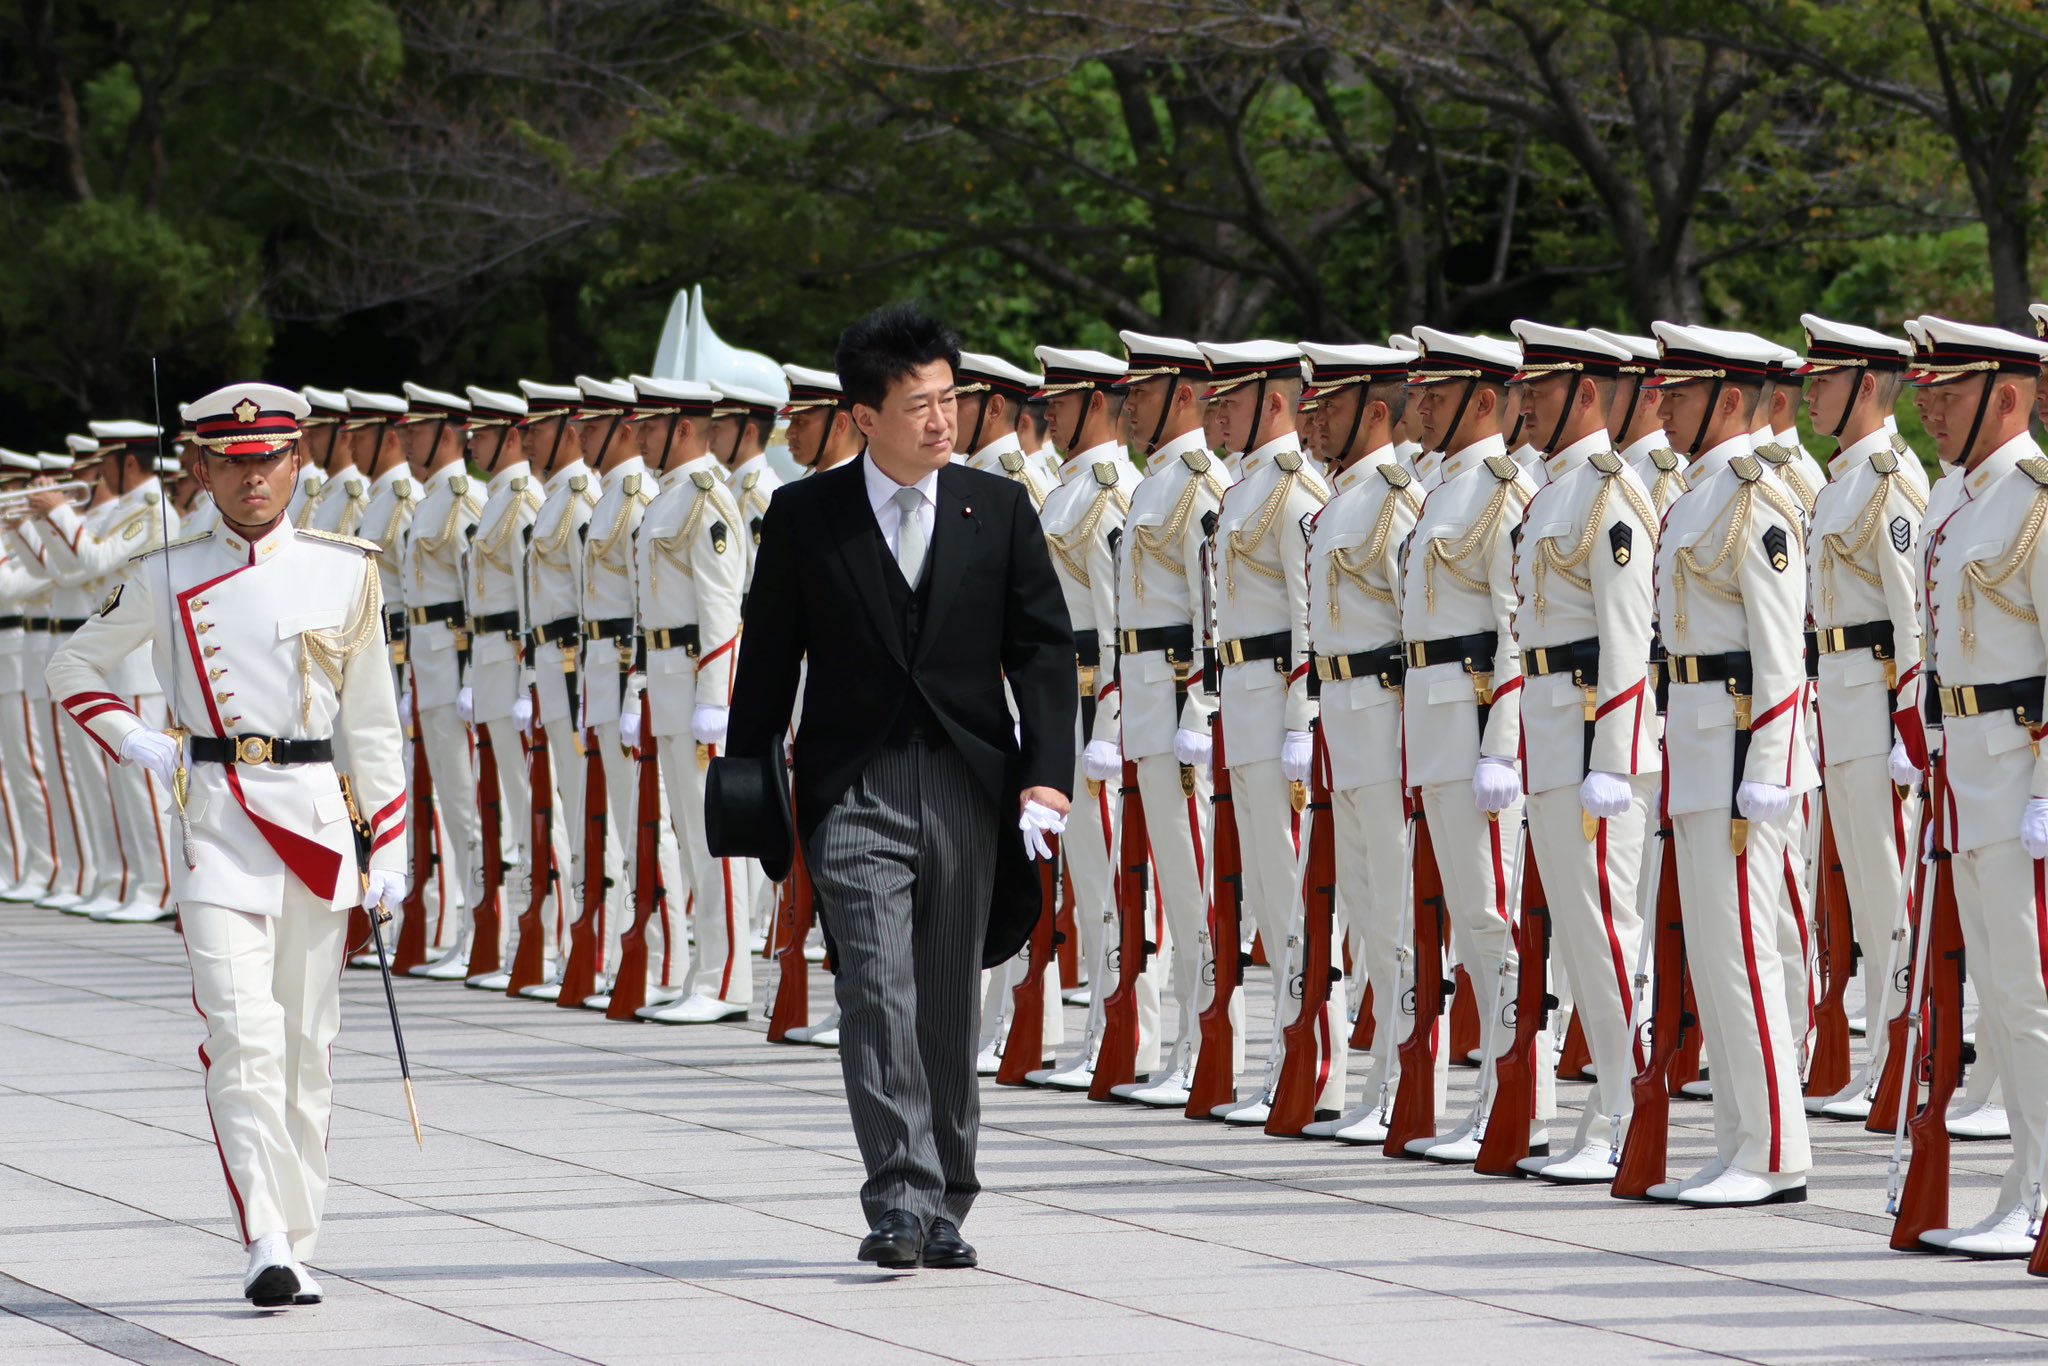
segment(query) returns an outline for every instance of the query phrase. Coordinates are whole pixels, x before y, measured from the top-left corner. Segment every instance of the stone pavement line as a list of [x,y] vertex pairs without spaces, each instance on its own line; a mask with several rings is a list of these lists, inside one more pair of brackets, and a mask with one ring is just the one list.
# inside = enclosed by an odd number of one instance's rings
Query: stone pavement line
[[146,1366],[195,1366],[199,1363],[222,1362],[223,1358],[201,1352],[137,1324],[52,1293],[0,1271],[0,1310],[46,1325],[82,1343]]

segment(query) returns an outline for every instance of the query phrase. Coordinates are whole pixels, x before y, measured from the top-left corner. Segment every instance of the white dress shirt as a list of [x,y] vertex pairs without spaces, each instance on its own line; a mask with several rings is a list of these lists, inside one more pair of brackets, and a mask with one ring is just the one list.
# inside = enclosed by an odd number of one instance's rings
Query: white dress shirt
[[897,556],[902,510],[895,498],[903,487],[915,488],[921,495],[917,512],[925,537],[926,552],[928,557],[936,514],[937,471],[930,471],[910,486],[901,485],[879,469],[871,458],[864,455],[862,459],[866,488],[870,503],[892,559]]

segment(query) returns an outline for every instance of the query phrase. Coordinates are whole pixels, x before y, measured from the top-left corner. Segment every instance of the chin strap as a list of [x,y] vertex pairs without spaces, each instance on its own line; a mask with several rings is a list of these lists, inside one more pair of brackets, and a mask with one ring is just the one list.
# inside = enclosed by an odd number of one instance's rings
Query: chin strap
[[1644,380],[1648,377],[1646,373],[1637,377],[1631,391],[1630,396],[1616,435],[1617,442],[1624,440],[1640,401]]
[[1157,451],[1170,413],[1173,400],[1179,385],[1178,370],[1170,370],[1164,377],[1167,381],[1167,389],[1154,430],[1147,445],[1145,453],[1148,458]]
[[1438,445],[1438,449],[1448,454],[1458,449],[1454,444],[1455,435],[1474,395],[1479,382],[1478,378],[1468,378],[1465,382],[1465,388],[1454,414]]
[[1969,433],[1961,447],[1962,454],[1956,463],[1959,467],[1967,464],[1988,409],[1989,400],[1995,387],[1998,371],[1992,370],[1985,375],[1985,381]]
[[674,442],[680,423],[680,413],[668,417],[669,425],[663,445],[657,469],[663,472],[667,469]]
[[[989,401],[994,397],[993,391],[984,394],[977,411],[977,418],[966,445],[966,455],[971,456],[980,450],[980,437],[985,423]],[[826,447],[830,442],[832,428],[837,409],[834,409],[827,417],[824,431],[821,437],[818,458],[822,459]]]
[[1330,463],[1340,469],[1346,466],[1353,454],[1353,447],[1362,424],[1363,414],[1370,401],[1368,387],[1362,382],[1356,386],[1358,399],[1353,418],[1345,437],[1334,458]]
[[1701,453],[1718,401],[1718,397],[1726,382],[1724,378],[1714,378],[1699,428],[1693,441],[1688,448],[1688,454],[1697,455]]
[[1829,435],[1839,443],[1859,397],[1862,374],[1868,372],[1859,372],[1850,394],[1844,403],[1840,418]]
[[1562,406],[1558,419],[1545,450],[1545,454],[1555,454],[1559,449],[1578,389],[1578,379],[1571,384],[1565,403]]

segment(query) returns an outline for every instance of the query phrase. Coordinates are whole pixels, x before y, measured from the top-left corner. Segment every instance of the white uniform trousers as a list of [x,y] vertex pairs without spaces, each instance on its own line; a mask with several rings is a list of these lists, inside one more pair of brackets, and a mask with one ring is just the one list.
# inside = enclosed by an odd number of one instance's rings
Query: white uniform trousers
[[1372,987],[1374,1041],[1362,1081],[1360,1104],[1371,1104],[1392,1099],[1398,1043],[1396,1015],[1401,996],[1400,950],[1408,935],[1413,904],[1404,900],[1404,862],[1407,856],[1405,807],[1401,783],[1392,781],[1332,792],[1337,873],[1349,924],[1347,936],[1355,946],[1354,967]]
[[1718,1159],[1726,1165],[1760,1173],[1801,1173],[1812,1165],[1797,1057],[1796,1025],[1788,1012],[1784,965],[1798,954],[1788,909],[1788,848],[1796,830],[1790,816],[1771,822],[1749,822],[1747,848],[1739,859],[1729,850],[1730,812],[1720,809],[1674,815],[1672,845],[1684,898],[1685,945],[1706,1044],[1713,1058],[1713,1099]]
[[441,894],[455,903],[453,916],[445,904],[434,922],[433,946],[466,950],[473,927],[473,907],[480,895],[482,875],[480,833],[472,742],[453,702],[444,706],[420,708],[419,720],[436,800],[436,809],[443,834]]
[[[1959,854],[1951,860],[1969,974],[1980,1001],[1979,1048],[1989,1047],[2004,1082],[2005,1104],[2011,1128],[2013,1156],[2005,1178],[2005,1195],[2017,1192],[2022,1202],[2036,1200],[2043,1146],[2048,1140],[2048,862],[2030,859],[2015,838]],[[1982,1016],[1996,1018],[1999,1028],[1986,1028]]]
[[[1334,1116],[1344,1109],[1348,1084],[1350,1025],[1346,982],[1340,977],[1330,984],[1322,1018],[1316,1028],[1321,1079],[1313,1105],[1319,1116]],[[1284,941],[1286,1002],[1281,1011],[1283,1025],[1298,1020],[1306,986],[1306,922],[1304,898],[1290,924],[1290,939]],[[1330,968],[1342,974],[1344,931],[1340,895],[1332,888]],[[1300,827],[1297,884],[1308,894],[1305,876],[1314,815],[1306,812]],[[1284,1047],[1276,1050],[1276,1056],[1284,1055]]]
[[[602,750],[610,823],[608,847],[617,846],[620,871],[614,885],[618,892],[617,905],[607,914],[602,976],[608,982],[617,971],[623,933],[630,927],[635,905],[639,773],[637,755],[623,748],[617,720],[600,723],[596,728]],[[657,865],[662,887],[668,892],[649,924],[648,957],[650,986],[679,987],[690,964],[682,932],[682,904],[687,885],[681,875],[675,833],[665,810],[657,829]],[[637,694],[626,704],[638,708]]]
[[115,805],[111,770],[119,765],[104,750],[82,732],[66,713],[60,713],[66,747],[72,754],[72,772],[81,822],[88,826],[93,859],[88,875],[87,899],[103,906],[126,905],[131,881],[126,855],[121,815]]
[[208,904],[181,902],[181,925],[193,976],[194,998],[208,1034],[200,1049],[210,1119],[244,1240],[285,1233],[297,1258],[313,1257],[328,1184],[327,1139],[332,1090],[329,1054],[340,1025],[339,990],[347,916],[288,877],[279,915],[261,916]]
[[[674,835],[689,882],[672,884],[672,902],[688,896],[693,941],[687,969],[680,979],[685,994],[701,994],[739,1005],[750,1004],[754,997],[748,938],[750,933],[749,868],[759,875],[757,861],[713,858],[708,851],[704,810],[705,771],[697,763],[695,742],[689,733],[658,737],[658,754]],[[670,924],[681,926],[681,914],[671,914]]]
[[16,799],[16,767],[21,761],[21,748],[7,739],[7,732],[19,730],[23,718],[16,693],[0,693],[0,890],[10,889],[22,883],[30,836],[22,821],[23,813]]
[[[585,784],[587,760],[576,744],[576,731],[567,717],[545,722],[542,730],[548,743],[556,790],[556,810],[569,857],[557,867],[565,871],[560,885],[563,902],[555,923],[549,926],[557,951],[554,960],[557,975],[567,964],[566,930],[583,915],[586,837],[585,822]],[[605,904],[607,926],[616,919],[624,875],[617,838],[608,836],[604,844],[604,866],[598,871],[609,883]]]
[[[1277,759],[1230,765],[1231,803],[1238,830],[1244,903],[1251,923],[1240,927],[1246,932],[1256,928],[1273,971],[1279,974],[1289,935],[1300,914],[1300,868],[1297,843],[1297,824],[1291,802],[1291,788]],[[1276,1031],[1293,1018],[1293,1002],[1286,992],[1276,991]],[[1228,951],[1228,945],[1217,945],[1217,952]]]
[[[1464,967],[1475,991],[1482,1028],[1482,1065],[1489,1067],[1509,1042],[1494,1004],[1501,994],[1500,964],[1512,945],[1510,901],[1523,805],[1519,801],[1492,820],[1476,808],[1470,781],[1422,786],[1422,800],[1445,893],[1457,963]],[[1546,1076],[1554,1089],[1554,1067],[1536,1067],[1540,1085]],[[1445,1002],[1445,1030],[1451,1003]],[[1540,1107],[1540,1117],[1547,1117],[1551,1110]]]
[[1114,984],[1104,984],[1105,924],[1113,924],[1116,811],[1120,802],[1118,778],[1105,781],[1092,794],[1077,752],[1072,783],[1073,801],[1062,842],[1062,854],[1074,894],[1074,919],[1080,955],[1096,996],[1107,994]]
[[[490,738],[498,772],[501,797],[501,838],[514,857],[508,861],[503,899],[504,951],[509,955],[516,943],[515,921],[526,909],[532,893],[531,879],[538,864],[532,844],[533,805],[528,754],[518,723],[509,715],[483,722]],[[551,836],[554,847],[554,866],[561,870],[569,867],[560,800],[555,800]],[[560,912],[551,899],[542,916],[548,956],[554,957],[553,924]]]
[[1901,889],[1909,870],[1900,851],[1910,848],[1911,833],[1917,826],[1917,797],[1900,798],[1889,774],[1886,757],[1876,755],[1826,766],[1822,775],[1845,882],[1856,940],[1863,952],[1864,1015],[1870,1052],[1867,1075],[1875,1075],[1884,1066],[1889,1034],[1882,1024],[1896,1015],[1906,996],[1896,985],[1903,975],[1885,978],[1892,936],[1899,921]]
[[0,695],[0,780],[5,783],[17,832],[15,881],[25,891],[48,891],[55,869],[56,817],[47,783],[37,718],[42,709],[29,701],[24,692]]
[[[176,818],[164,814],[171,801],[170,792],[139,763],[117,764],[108,759],[115,820],[122,839],[128,876],[124,904],[144,904],[161,909],[170,905],[169,868],[176,837],[173,827]],[[166,706],[162,694],[139,694],[128,699],[145,725],[160,730],[168,724]]]
[[1203,982],[1201,945],[1207,922],[1208,902],[1206,874],[1211,818],[1211,780],[1205,767],[1195,767],[1193,795],[1182,792],[1181,766],[1171,753],[1142,757],[1135,761],[1155,877],[1155,893],[1166,933],[1156,963],[1171,961],[1170,988],[1179,1016],[1174,1043],[1164,1064],[1169,1070],[1192,1065],[1199,1045],[1199,1013],[1213,999],[1213,982]]
[[54,810],[56,873],[51,893],[73,895],[83,899],[93,896],[95,878],[89,830],[81,809],[82,796],[77,776],[80,746],[98,752],[56,703],[38,703],[38,725],[43,752],[43,770]]
[[1561,976],[1570,993],[1598,1077],[1585,1102],[1573,1147],[1619,1140],[1612,1123],[1632,1112],[1632,1078],[1645,1060],[1633,1046],[1629,1030],[1634,1003],[1633,981],[1643,930],[1639,899],[1643,842],[1662,779],[1654,773],[1631,777],[1632,805],[1623,815],[1601,821],[1591,843],[1584,836],[1578,786],[1569,784],[1528,798],[1529,835],[1551,914],[1553,978]]

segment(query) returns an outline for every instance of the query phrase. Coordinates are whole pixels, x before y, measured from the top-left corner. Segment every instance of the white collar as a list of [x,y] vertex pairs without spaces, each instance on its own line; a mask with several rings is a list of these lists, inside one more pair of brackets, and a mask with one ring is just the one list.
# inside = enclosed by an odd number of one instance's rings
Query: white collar
[[1604,427],[1568,445],[1558,452],[1544,456],[1544,466],[1553,481],[1560,479],[1568,472],[1586,461],[1594,454],[1611,449],[1611,440]]
[[864,454],[860,458],[863,468],[863,476],[871,508],[878,514],[883,506],[892,500],[903,487],[917,488],[927,502],[935,507],[938,471],[929,471],[912,484],[902,485],[880,470],[873,460]]
[[1355,487],[1366,474],[1380,465],[1397,461],[1396,448],[1390,443],[1381,445],[1355,460],[1335,476],[1333,493],[1341,493]]
[[552,492],[564,487],[576,476],[588,476],[588,466],[583,460],[576,460],[556,470],[547,480],[547,489]]
[[1625,460],[1632,464],[1637,464],[1648,458],[1652,451],[1670,446],[1668,435],[1663,428],[1659,427],[1631,442],[1622,453]]
[[644,475],[646,467],[644,459],[638,455],[631,457],[603,475],[604,486],[608,489],[617,487],[628,477],[634,475]]
[[999,435],[970,454],[969,458],[984,465],[997,461],[1002,455],[1013,451],[1022,452],[1021,442],[1015,432],[1011,431]]
[[1076,472],[1101,461],[1114,461],[1120,453],[1120,447],[1113,438],[1095,445],[1068,459],[1061,467],[1060,473],[1063,482]]
[[1205,440],[1203,429],[1198,426],[1178,436],[1169,439],[1153,452],[1148,462],[1148,467],[1156,465],[1163,466],[1166,461],[1177,460],[1187,452],[1203,448]]

